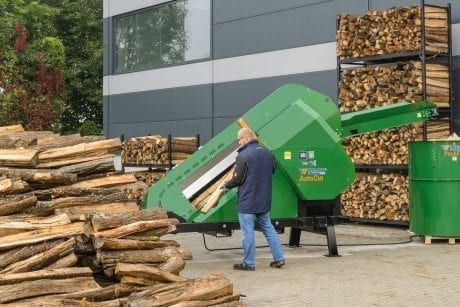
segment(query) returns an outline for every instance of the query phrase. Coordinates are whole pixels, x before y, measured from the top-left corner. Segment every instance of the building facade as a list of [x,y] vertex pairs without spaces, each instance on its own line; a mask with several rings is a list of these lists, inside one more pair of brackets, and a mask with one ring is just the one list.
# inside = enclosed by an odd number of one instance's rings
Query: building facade
[[[152,134],[171,134],[177,136],[191,136],[199,134],[203,142],[207,141],[281,85],[288,83],[299,83],[337,99],[337,80],[335,47],[336,15],[346,12],[359,15],[364,14],[368,10],[382,10],[394,6],[420,5],[419,0],[234,0],[178,0],[174,1],[150,0],[104,0],[104,133],[106,137],[116,137],[122,135],[129,137]],[[460,1],[452,1],[452,36],[454,63],[454,94],[460,92]],[[454,100],[454,113],[460,114],[460,93]],[[445,6],[449,1],[433,0],[426,3]],[[460,123],[457,119],[454,129],[459,133]]]

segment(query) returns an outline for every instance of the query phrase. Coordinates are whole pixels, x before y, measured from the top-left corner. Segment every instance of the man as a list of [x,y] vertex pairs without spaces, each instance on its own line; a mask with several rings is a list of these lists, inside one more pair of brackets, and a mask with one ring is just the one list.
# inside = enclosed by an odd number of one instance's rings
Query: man
[[283,253],[283,249],[277,234],[270,220],[269,213],[271,205],[271,196],[272,182],[271,177],[275,169],[275,165],[273,156],[269,150],[259,144],[253,132],[247,128],[241,128],[238,133],[238,141],[240,145],[236,159],[236,163],[232,178],[222,186],[227,190],[238,186],[237,208],[240,226],[242,233],[242,240],[244,255],[244,259],[242,263],[235,264],[233,268],[237,270],[247,270],[251,271],[255,270],[255,248],[254,225],[254,216],[257,221],[268,243],[273,256],[273,260],[270,264],[270,267],[279,268],[285,264]]

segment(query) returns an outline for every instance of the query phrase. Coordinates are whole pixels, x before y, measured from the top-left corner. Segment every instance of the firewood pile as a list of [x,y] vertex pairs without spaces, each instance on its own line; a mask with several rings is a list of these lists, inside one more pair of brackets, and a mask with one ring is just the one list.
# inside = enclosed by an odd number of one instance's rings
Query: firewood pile
[[[395,7],[382,11],[369,11],[362,16],[356,16],[349,14],[343,14],[338,16],[339,20],[339,27],[336,35],[337,47],[337,55],[342,59],[357,58],[378,55],[420,50],[422,46],[422,24],[420,7]],[[424,6],[425,18],[425,48],[427,52],[434,53],[448,53],[448,22],[447,9],[438,7]]]
[[355,182],[341,195],[341,201],[342,205],[341,210],[343,215],[351,217],[373,219],[385,221],[409,221],[409,215],[408,178],[406,175],[394,173],[388,174],[377,174],[357,173]]
[[138,203],[147,189],[147,184],[137,180],[133,173],[116,172],[111,153],[122,148],[119,139],[106,140],[96,137],[59,136],[50,132],[36,133],[25,132],[20,126],[0,127],[0,140],[6,140],[0,148],[0,274],[0,304],[28,306],[166,306],[177,304],[199,306],[223,304],[230,306],[239,306],[240,294],[234,292],[232,282],[223,275],[213,274],[192,279],[183,278],[179,275],[191,253],[171,240],[160,240],[161,236],[175,229],[178,220],[169,218],[163,209],[140,210]]
[[158,169],[154,169],[142,171],[134,171],[133,173],[137,180],[146,183],[149,187],[162,178],[166,175],[166,171],[165,169],[157,168]]
[[[384,66],[370,66],[354,69],[346,69],[341,72],[339,88],[339,97],[340,111],[343,113],[357,111],[386,105],[403,101],[413,102],[422,100],[422,91],[423,87],[422,76],[422,66],[421,62],[411,62]],[[427,100],[434,102],[441,108],[450,106],[449,81],[449,70],[448,66],[437,64],[426,64],[426,94]]]
[[[172,137],[169,145],[168,138],[159,135],[148,136],[132,138],[123,142],[123,147],[121,155],[122,164],[139,165],[169,165],[170,161],[173,165],[181,163],[197,150],[197,141],[196,137]],[[171,144],[171,162],[169,158],[169,147]]]

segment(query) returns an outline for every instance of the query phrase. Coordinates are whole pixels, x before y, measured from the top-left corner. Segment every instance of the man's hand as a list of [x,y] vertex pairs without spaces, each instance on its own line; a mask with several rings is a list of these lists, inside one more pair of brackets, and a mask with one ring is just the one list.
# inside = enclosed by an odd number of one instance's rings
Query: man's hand
[[220,187],[221,191],[222,189],[224,194],[225,193],[229,191],[228,190],[226,187],[226,182],[224,182]]

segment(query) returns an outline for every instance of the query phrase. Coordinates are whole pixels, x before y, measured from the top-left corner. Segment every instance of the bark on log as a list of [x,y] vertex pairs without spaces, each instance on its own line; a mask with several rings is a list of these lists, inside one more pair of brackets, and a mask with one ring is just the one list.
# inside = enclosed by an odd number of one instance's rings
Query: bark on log
[[80,134],[75,134],[71,135],[63,135],[46,138],[41,138],[37,140],[37,148],[39,151],[43,151],[51,149],[71,146],[83,143],[89,143],[104,140],[104,136],[80,136]]
[[86,154],[80,157],[56,159],[49,161],[38,162],[38,163],[37,167],[42,168],[59,168],[75,164],[83,163],[85,162],[103,159],[109,158],[113,158],[114,154],[109,154],[105,151],[98,151],[92,153]]
[[30,193],[22,194],[9,197],[4,197],[0,201],[0,215],[8,215],[13,213],[20,212],[25,209],[34,206],[37,202],[37,197]]
[[170,227],[175,225],[180,222],[176,219],[170,218],[172,219],[165,219],[150,221],[144,221],[136,222],[116,228],[108,230],[96,232],[94,234],[95,237],[104,238],[118,238],[130,235],[136,233],[147,231],[153,229],[165,227]]
[[84,176],[96,173],[111,172],[116,170],[114,165],[113,158],[109,157],[110,158],[99,159],[87,162],[76,164],[69,166],[62,167],[58,169],[59,172],[75,174],[79,176]]
[[47,270],[55,269],[59,269],[68,268],[72,267],[76,265],[78,261],[78,257],[74,254],[76,253],[71,252],[70,254],[59,259],[53,263],[43,269],[49,269]]
[[132,174],[123,174],[125,175],[112,176],[106,177],[101,179],[101,178],[78,182],[69,186],[69,187],[74,188],[93,188],[112,187],[118,185],[124,185],[137,182],[136,177]]
[[54,226],[70,224],[71,222],[69,218],[66,214],[60,214],[62,215],[57,215],[46,218],[37,218],[33,219],[25,220],[21,222],[17,221],[7,222],[0,222],[0,236],[4,236],[34,230],[52,227]]
[[0,272],[1,274],[10,273],[17,273],[30,271],[34,271],[42,269],[48,266],[58,260],[66,256],[73,251],[73,247],[75,243],[75,239],[71,238],[64,242],[59,244],[48,250],[42,253],[37,254],[21,261],[14,263],[5,268]]
[[59,295],[56,297],[71,299],[75,299],[79,300],[86,299],[92,302],[106,301],[115,299],[129,296],[132,293],[141,291],[145,289],[145,287],[139,287],[121,284],[114,284],[116,285],[106,286],[108,287],[80,291],[76,291],[73,293]]
[[43,280],[30,281],[12,285],[8,285],[0,286],[0,293],[3,293],[0,297],[0,303],[10,303],[22,299],[53,294],[66,293],[70,293],[78,291],[96,289],[101,288],[92,277],[75,277],[77,278],[67,279]]
[[107,188],[88,188],[68,186],[66,187],[58,187],[51,189],[48,191],[43,191],[43,194],[49,194],[53,198],[58,198],[76,196],[102,195],[107,195],[119,192],[125,192],[130,199],[137,199],[141,193],[145,192],[148,188],[146,184],[142,182],[133,182],[135,183],[124,184],[111,187]]
[[125,193],[120,192],[114,194],[98,196],[74,197],[69,197],[56,199],[51,201],[41,201],[37,203],[36,208],[36,213],[39,215],[48,215],[53,213],[55,209],[59,209],[71,207],[76,206],[89,206],[107,204],[113,203],[128,202],[129,200]]
[[98,231],[122,226],[136,222],[154,220],[167,219],[168,216],[165,210],[160,208],[156,208],[152,209],[146,209],[126,214],[95,213],[95,214],[91,216],[91,224],[94,231]]
[[179,275],[180,271],[182,271],[185,267],[185,262],[183,258],[181,257],[170,257],[167,261],[159,265],[158,268],[165,271],[169,272],[173,274]]
[[21,193],[30,190],[30,188],[27,182],[23,181],[18,178],[3,178],[5,179],[0,179],[0,196],[15,194]]
[[55,209],[55,214],[67,214],[71,221],[85,221],[89,219],[91,215],[99,212],[114,213],[126,213],[135,212],[139,210],[138,205],[134,202],[127,202],[123,203],[113,203],[100,205],[86,206],[78,206],[67,208]]
[[168,240],[144,241],[124,239],[113,239],[95,238],[94,243],[94,249],[111,250],[141,250],[152,249],[170,246],[180,246],[177,242],[173,240]]
[[233,295],[233,286],[229,279],[219,274],[211,274],[209,275],[197,278],[190,282],[174,283],[172,287],[168,288],[164,286],[154,286],[142,292],[134,293],[129,296],[128,303],[137,306],[158,306],[173,305],[183,301],[208,301],[231,295]]
[[54,135],[54,133],[50,131],[23,131],[21,132],[10,133],[4,134],[0,134],[0,147],[5,149],[10,148],[10,149],[17,148],[27,148],[33,146],[37,144],[37,139],[41,137],[45,137],[47,136]]
[[18,169],[4,168],[0,168],[0,174],[4,175],[10,178],[15,177],[19,177],[23,180],[31,184],[38,184],[61,185],[66,185],[74,183],[77,181],[77,175],[69,173],[58,171],[54,171],[35,169]]
[[2,126],[0,128],[0,133],[9,133],[22,132],[24,131],[24,127],[23,129],[22,125],[18,124],[19,125]]
[[19,262],[35,255],[46,251],[63,242],[65,242],[59,238],[58,240],[54,240],[36,244],[26,246],[17,248],[4,252],[0,252],[0,271],[10,265],[14,263]]
[[161,282],[150,279],[140,277],[126,276],[121,276],[119,279],[122,284],[124,284],[136,286],[152,286],[160,283]]
[[0,149],[0,166],[19,167],[36,167],[38,160],[38,154],[37,150],[31,149]]
[[122,276],[139,277],[156,281],[168,283],[175,282],[180,282],[185,281],[188,279],[151,266],[140,264],[121,263],[121,262],[116,265],[115,269],[115,273],[120,277]]
[[0,275],[0,285],[17,284],[26,281],[30,281],[44,279],[59,279],[79,277],[88,277],[92,276],[93,272],[88,268],[79,268],[74,268],[55,269],[47,270],[38,270],[33,272],[4,274]]
[[179,247],[168,246],[164,248],[159,248],[151,250],[136,250],[114,251],[98,251],[97,255],[100,263],[107,265],[115,265],[119,262],[134,263],[157,263],[166,262],[170,257],[174,257],[176,256],[181,257],[186,260],[188,260],[192,258],[191,252],[189,250]]
[[22,233],[1,237],[0,238],[0,251],[6,250],[21,246],[42,242],[54,239],[65,238],[70,237],[76,235],[80,235],[84,233],[84,223],[82,222],[59,226],[42,229],[31,231],[26,233]]

